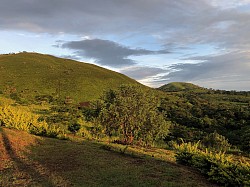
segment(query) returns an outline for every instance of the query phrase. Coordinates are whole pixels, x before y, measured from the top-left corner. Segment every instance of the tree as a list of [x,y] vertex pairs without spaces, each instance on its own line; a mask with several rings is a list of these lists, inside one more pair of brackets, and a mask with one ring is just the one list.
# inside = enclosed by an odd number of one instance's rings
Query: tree
[[98,119],[104,128],[105,133],[109,136],[117,135],[121,137],[123,143],[127,144],[131,144],[135,141],[145,143],[147,146],[155,141],[163,138],[167,135],[170,122],[166,122],[162,114],[158,110],[158,99],[152,94],[147,90],[143,89],[138,86],[124,85],[115,90],[110,90],[105,93],[101,99],[104,103],[99,115]]

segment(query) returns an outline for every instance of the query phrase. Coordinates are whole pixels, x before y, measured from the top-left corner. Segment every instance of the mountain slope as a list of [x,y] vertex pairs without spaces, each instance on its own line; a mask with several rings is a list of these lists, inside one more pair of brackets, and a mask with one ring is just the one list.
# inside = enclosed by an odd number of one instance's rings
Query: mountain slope
[[87,101],[95,99],[99,97],[103,90],[110,88],[114,88],[122,84],[139,84],[138,82],[126,76],[116,72],[99,67],[95,65],[75,61],[67,59],[58,58],[53,56],[34,53],[27,53],[23,53],[4,55],[0,55],[0,91],[4,92],[5,90],[15,91],[24,95],[31,97],[35,95],[43,94],[58,95],[62,97],[69,96],[77,101]]

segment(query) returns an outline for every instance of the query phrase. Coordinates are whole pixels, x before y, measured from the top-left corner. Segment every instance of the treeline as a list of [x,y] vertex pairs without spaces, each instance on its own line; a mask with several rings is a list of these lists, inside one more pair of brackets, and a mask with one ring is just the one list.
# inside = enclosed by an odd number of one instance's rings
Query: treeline
[[249,142],[250,138],[250,104],[249,106],[250,97],[235,95],[217,95],[215,94],[211,95],[208,93],[196,94],[188,92],[184,93],[171,93],[162,98],[160,107],[159,108],[161,112],[165,113],[165,118],[171,121],[173,124],[169,135],[166,139],[166,141],[178,141],[181,137],[186,142],[190,141],[193,142],[204,139],[212,133],[216,132],[228,139],[230,144],[246,152],[250,152],[250,146]]
[[250,96],[250,91],[240,91],[230,90],[232,91],[224,90],[216,90],[210,89],[206,92],[209,94],[219,94],[232,95],[236,96],[237,95]]

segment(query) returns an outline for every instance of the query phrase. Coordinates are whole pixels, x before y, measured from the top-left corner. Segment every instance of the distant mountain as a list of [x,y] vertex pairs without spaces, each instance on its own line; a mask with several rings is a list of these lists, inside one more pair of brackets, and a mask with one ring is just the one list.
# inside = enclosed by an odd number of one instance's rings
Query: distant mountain
[[160,87],[158,89],[162,91],[168,92],[172,92],[189,91],[196,91],[196,92],[208,90],[206,89],[201,87],[193,84],[192,83],[178,82],[173,82],[168,84],[167,84]]
[[97,99],[105,89],[115,88],[122,84],[139,84],[138,82],[122,74],[94,65],[67,59],[59,58],[49,55],[45,55],[36,53],[32,53],[22,52],[24,53],[0,55],[0,92],[15,92],[29,97],[33,97],[36,95],[40,95],[44,94],[55,95],[62,97],[68,96],[77,101],[87,101]]

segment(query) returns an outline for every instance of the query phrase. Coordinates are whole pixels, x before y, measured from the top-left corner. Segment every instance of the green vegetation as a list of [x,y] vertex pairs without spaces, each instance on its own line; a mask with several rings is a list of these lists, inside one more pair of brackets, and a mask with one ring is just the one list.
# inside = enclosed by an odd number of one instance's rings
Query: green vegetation
[[135,81],[123,75],[97,66],[90,64],[55,57],[48,55],[44,55],[36,53],[17,53],[19,54],[0,55],[0,72],[1,76],[0,83],[0,91],[10,96],[14,99],[20,102],[28,102],[26,101],[41,96],[46,95],[50,95],[56,98],[64,98],[67,96],[71,98],[76,102],[93,100],[98,98],[103,91],[110,88],[115,88],[123,84],[140,84]]
[[215,152],[218,151],[225,151],[223,152],[229,151],[231,146],[228,142],[228,141],[225,137],[221,135],[216,132],[212,133],[211,133],[205,136],[204,137],[202,140],[202,144],[205,148],[209,148],[210,150],[214,150]]
[[[19,180],[22,175],[14,170],[20,166],[22,171],[27,166],[27,172],[34,171],[35,175],[23,176],[26,185],[37,185],[37,181],[42,180],[42,185],[49,186],[53,185],[66,186],[83,186],[82,181],[86,181],[86,186],[138,186],[185,186],[183,180],[178,177],[188,170],[175,163],[173,149],[177,149],[176,158],[179,163],[193,167],[210,180],[221,185],[234,186],[249,186],[249,178],[250,130],[250,92],[241,92],[206,89],[189,83],[172,83],[157,89],[150,89],[123,75],[92,65],[34,53],[19,53],[21,54],[0,55],[0,139],[0,152],[5,154],[0,155],[0,159],[9,161],[0,163],[1,185],[6,186],[16,185],[13,176]],[[28,139],[36,146],[27,147],[28,152],[21,150],[23,156],[11,149],[11,145],[21,140],[9,141],[9,136],[5,132],[17,133],[17,131],[10,131],[5,128],[17,129],[36,135],[71,140],[67,141],[34,137],[30,135]],[[186,186],[207,186],[202,182],[198,184],[196,179],[188,182]],[[139,160],[143,160],[143,164],[133,164]],[[36,172],[29,168],[36,167],[39,162]],[[10,159],[17,164],[12,165]],[[69,164],[76,167],[70,169]],[[171,159],[167,156],[171,152]],[[179,179],[180,185],[176,184]],[[26,161],[31,163],[26,165]],[[59,167],[59,171],[54,168]]]
[[[2,114],[1,122],[2,126],[24,130],[31,133],[48,136],[47,132],[43,125],[36,125],[41,123],[50,128],[59,123],[61,117],[65,117],[61,121],[63,125],[57,126],[59,130],[59,134],[65,136],[75,142],[33,137],[20,131],[9,130],[5,128],[0,131],[0,148],[1,154],[0,159],[4,161],[0,163],[0,184],[3,186],[35,186],[39,185],[44,186],[114,186],[170,186],[211,186],[203,177],[188,169],[176,165],[173,157],[174,153],[170,151],[154,148],[147,149],[143,147],[113,144],[104,142],[98,143],[81,138],[81,136],[88,139],[98,138],[95,133],[101,133],[94,130],[95,126],[93,123],[84,121],[81,116],[75,115],[75,117],[71,114],[75,113],[72,105],[63,104],[39,106],[34,105],[26,106],[16,105],[15,101],[0,96],[0,104],[3,109],[11,109]],[[30,143],[26,141],[31,141],[33,146],[24,147]],[[25,120],[24,115],[26,114],[31,117]],[[33,131],[29,131],[35,127],[39,127]],[[137,90],[131,90],[137,94]],[[65,116],[72,116],[66,119]],[[42,131],[45,134],[38,134]],[[76,140],[82,143],[75,143]],[[77,122],[77,126],[72,122]],[[127,86],[128,89],[133,87]],[[56,121],[50,120],[55,118]]]
[[198,86],[191,83],[178,82],[174,82],[172,83],[171,83],[164,85],[159,88],[159,90],[166,91],[174,92],[185,91],[203,91],[207,89]]
[[[182,83],[183,89],[179,89],[179,84],[169,84],[173,86],[177,89],[165,89],[165,96],[163,93],[160,109],[165,115],[165,119],[169,120],[173,123],[170,128],[170,132],[164,141],[171,147],[175,147],[178,151],[176,157],[178,162],[195,168],[214,182],[227,186],[250,186],[250,167],[249,163],[250,143],[250,124],[249,120],[250,116],[250,92],[242,92],[204,89],[195,87],[192,89],[185,89],[186,87],[190,88],[190,84]],[[168,84],[165,88],[171,88]],[[244,157],[239,156],[244,155]]]
[[104,132],[109,136],[121,136],[120,142],[124,144],[132,144],[136,142],[138,144],[150,145],[159,140],[163,139],[167,135],[170,122],[167,123],[164,119],[162,114],[158,111],[157,107],[159,102],[159,99],[155,97],[152,93],[144,91],[141,87],[135,86],[124,86],[126,85],[120,87],[116,90],[110,90],[104,94],[102,98],[103,106],[101,107],[99,115],[97,119],[104,129]]
[[173,141],[177,141],[177,143],[181,137],[186,142],[195,142],[207,138],[215,132],[218,134],[216,138],[223,139],[232,145],[230,149],[240,149],[246,153],[248,153],[250,149],[249,139],[250,117],[250,92],[243,92],[227,91],[206,89],[206,90],[196,92],[195,90],[174,92],[169,91],[162,95],[161,106],[158,108],[165,114],[166,119],[171,121],[173,124],[171,128],[169,136],[165,139],[166,142]]
[[56,137],[61,138],[65,137],[65,131],[63,131],[60,127],[53,125],[49,125],[44,121],[40,121],[38,120],[38,116],[24,110],[16,108],[11,106],[3,107],[0,106],[0,126],[3,126],[9,128],[13,128],[18,130],[22,130],[28,132],[32,134],[51,137]]
[[[186,187],[207,187],[213,185],[206,181],[204,177],[189,169],[176,164],[173,158],[173,152],[160,149],[145,149],[138,147],[131,147],[130,145],[125,154],[110,150],[103,149],[103,145],[95,142],[79,140],[79,142],[65,141],[55,139],[33,136],[21,131],[10,130],[5,128],[0,133],[0,160],[0,186],[77,186],[81,187],[88,186],[136,186],[170,186],[177,187],[181,186]],[[124,146],[115,146],[111,149],[123,149]]]
[[194,144],[190,143],[184,143],[180,145],[175,145],[175,147],[178,151],[176,156],[177,162],[193,167],[199,170],[203,174],[207,176],[209,180],[227,186],[250,186],[250,163],[243,159],[234,160],[229,156],[222,152],[216,153],[207,150],[203,151],[199,148],[199,142]]

